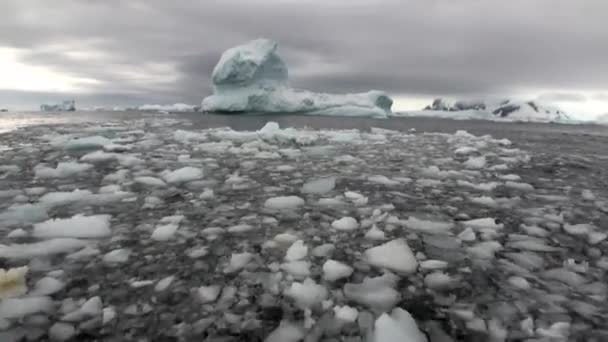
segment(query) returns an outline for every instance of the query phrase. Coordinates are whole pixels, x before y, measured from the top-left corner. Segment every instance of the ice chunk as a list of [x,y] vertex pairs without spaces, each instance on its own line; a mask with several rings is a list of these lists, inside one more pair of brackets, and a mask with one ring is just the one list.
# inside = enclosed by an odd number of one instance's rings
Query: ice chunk
[[396,239],[382,245],[368,249],[364,253],[366,259],[368,263],[374,266],[382,268],[386,268],[392,271],[404,274],[410,274],[415,272],[418,265],[417,261],[407,243],[404,239]]
[[441,290],[446,289],[452,286],[454,281],[450,276],[442,272],[434,272],[429,274],[424,277],[424,282],[427,287],[434,290]]
[[509,188],[518,190],[526,192],[533,191],[534,189],[535,188],[531,185],[527,183],[515,182],[511,181],[507,181],[505,184],[506,187]]
[[85,163],[71,162],[59,162],[56,168],[52,168],[45,166],[41,165],[37,165],[34,169],[35,175],[38,178],[66,178],[78,175],[87,171],[93,168],[93,165]]
[[386,239],[385,234],[382,230],[381,230],[375,225],[373,225],[370,229],[365,235],[365,238],[369,240],[376,241],[381,241]]
[[315,247],[312,251],[312,255],[316,257],[327,257],[331,255],[335,249],[335,245],[328,243]]
[[154,289],[156,292],[160,292],[164,291],[171,285],[175,278],[175,276],[169,276],[162,279],[156,284]]
[[41,238],[72,237],[75,238],[99,238],[108,236],[111,234],[110,225],[111,215],[98,215],[90,216],[76,215],[67,219],[54,219],[39,223],[34,225],[33,236]]
[[213,94],[202,101],[201,107],[203,111],[217,112],[261,112],[292,113],[296,112],[317,115],[373,116],[386,117],[390,112],[392,101],[386,94],[377,91],[361,94],[338,95],[320,94],[304,91],[295,90],[289,87],[287,66],[276,52],[278,43],[265,39],[259,39],[226,50],[222,55],[212,74]]
[[359,228],[359,224],[355,218],[351,217],[343,217],[343,218],[333,221],[331,225],[334,229],[341,231],[350,231],[355,230]]
[[279,197],[275,197],[267,199],[265,203],[265,207],[271,209],[283,210],[290,209],[295,209],[304,205],[305,201],[301,198],[297,196],[281,196]]
[[529,283],[525,278],[518,276],[512,276],[508,278],[508,280],[509,284],[519,289],[523,290],[527,290],[531,287]]
[[41,297],[9,298],[5,298],[0,301],[0,318],[9,319],[20,319],[31,314],[42,313],[51,314],[54,309],[54,302],[48,297],[43,296]]
[[187,166],[167,173],[163,175],[164,180],[168,183],[184,183],[200,179],[203,177],[203,169]]
[[233,273],[237,272],[241,270],[253,259],[254,255],[250,253],[244,252],[246,253],[233,253],[231,257],[230,262],[224,270],[225,273]]
[[423,270],[439,270],[447,268],[448,264],[446,261],[438,260],[426,260],[420,262],[420,268]]
[[357,319],[359,313],[357,309],[346,305],[344,306],[336,306],[333,308],[334,314],[337,319],[342,321],[345,322],[355,322]]
[[111,142],[110,140],[102,136],[91,136],[87,137],[84,137],[71,139],[64,143],[63,147],[66,149],[71,150],[90,149],[101,148],[106,145],[110,144]]
[[25,237],[28,235],[26,231],[20,228],[16,229],[15,229],[8,233],[6,237],[10,239],[20,238]]
[[217,285],[211,285],[209,286],[203,286],[199,287],[198,292],[198,296],[202,303],[207,303],[214,302],[217,298],[219,295],[221,291],[221,286]]
[[475,230],[492,229],[496,230],[501,229],[505,226],[502,224],[497,224],[495,219],[493,218],[478,218],[480,219],[475,219],[461,222],[465,227],[469,227],[475,229]]
[[382,314],[376,321],[374,325],[374,333],[373,342],[427,342],[426,336],[419,330],[415,320],[413,318],[410,313],[400,308],[397,308],[392,311],[390,315],[386,313]]
[[464,164],[465,167],[469,169],[481,169],[485,167],[487,162],[486,161],[486,157],[484,156],[481,156],[477,157],[469,157],[467,161]]
[[157,226],[153,232],[150,238],[156,241],[167,241],[173,237],[177,231],[180,225],[171,223],[170,224],[162,225]]
[[57,342],[67,341],[71,339],[75,334],[76,336],[76,331],[75,327],[71,324],[62,322],[55,322],[50,328],[48,334],[49,338],[53,341],[59,341]]
[[280,268],[291,275],[296,278],[302,279],[310,275],[310,263],[306,261],[291,261],[281,265]]
[[336,177],[329,177],[327,178],[322,178],[313,180],[308,182],[303,185],[302,189],[302,193],[313,194],[324,194],[334,189],[335,187]]
[[37,281],[33,290],[30,295],[43,296],[51,295],[62,290],[65,286],[65,283],[52,277],[44,277]]
[[569,234],[577,236],[582,235],[586,235],[588,234],[596,228],[592,225],[588,224],[578,224],[572,225],[568,224],[564,224],[563,227],[564,231],[565,231]]
[[399,278],[391,274],[383,275],[385,276],[364,279],[362,283],[358,284],[354,283],[347,283],[344,287],[344,295],[349,299],[359,304],[365,305],[374,310],[381,312],[385,312],[393,308],[400,299],[400,294],[394,288]]
[[564,283],[575,288],[579,287],[587,282],[584,277],[574,272],[568,270],[564,268],[555,268],[542,272],[542,277],[547,279],[556,280]]
[[103,260],[105,263],[112,264],[124,263],[128,260],[131,253],[130,250],[126,249],[116,249],[107,253],[103,256]]
[[460,233],[459,232],[458,238],[462,240],[463,241],[475,241],[476,239],[476,235],[472,228],[468,227],[467,228]]
[[347,265],[338,261],[332,260],[327,260],[322,267],[324,275],[324,279],[328,281],[334,281],[340,279],[349,277],[353,273],[354,269]]
[[328,294],[327,289],[323,286],[318,284],[313,280],[307,277],[302,283],[296,282],[292,283],[290,288],[285,290],[285,295],[295,300],[296,305],[302,309],[310,308],[317,304],[319,304],[327,298]]
[[296,261],[302,259],[306,257],[308,252],[308,248],[304,243],[302,240],[297,240],[299,241],[294,242],[287,251],[286,253],[285,260],[288,261]]
[[59,238],[39,242],[23,244],[0,245],[0,258],[15,259],[29,259],[41,256],[45,256],[65,253],[69,253],[86,246],[87,242],[78,239],[64,238]]
[[28,270],[28,266],[22,266],[24,267],[12,268],[7,270],[3,269],[0,269],[0,300],[5,298],[16,297],[25,294],[27,291],[26,281],[26,277]]
[[282,321],[277,328],[270,333],[263,342],[299,342],[305,337],[305,333],[302,327],[286,321]]
[[409,217],[408,220],[402,221],[401,222],[406,228],[417,231],[422,233],[431,234],[451,234],[450,230],[454,227],[454,224],[450,222],[440,222],[430,221],[418,219],[414,217]]
[[388,177],[381,175],[375,175],[367,178],[368,181],[372,183],[380,184],[388,186],[393,186],[398,185],[401,183],[399,181],[393,180],[388,178]]
[[588,189],[584,189],[581,194],[582,198],[587,201],[593,201],[597,198],[596,197],[593,193],[593,192]]
[[478,258],[483,259],[490,259],[494,258],[495,253],[503,249],[503,247],[501,243],[497,241],[484,241],[486,242],[481,242],[471,247],[467,248],[467,251],[472,255]]
[[166,183],[162,180],[158,178],[147,176],[141,176],[143,177],[138,177],[134,178],[134,182],[141,184],[154,187],[162,187],[166,186]]

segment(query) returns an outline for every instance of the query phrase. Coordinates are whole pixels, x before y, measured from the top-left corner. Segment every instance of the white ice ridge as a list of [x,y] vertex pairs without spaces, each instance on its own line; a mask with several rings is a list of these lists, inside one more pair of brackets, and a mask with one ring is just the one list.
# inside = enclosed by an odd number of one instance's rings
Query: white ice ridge
[[372,90],[366,93],[352,94],[326,94],[294,89],[289,86],[287,65],[276,52],[278,44],[272,40],[264,39],[258,39],[229,49],[224,52],[212,73],[213,95],[206,97],[202,102],[202,110],[208,112],[228,112],[232,113],[247,112],[300,113],[312,115],[357,116],[386,117],[391,114],[392,99],[384,92]]

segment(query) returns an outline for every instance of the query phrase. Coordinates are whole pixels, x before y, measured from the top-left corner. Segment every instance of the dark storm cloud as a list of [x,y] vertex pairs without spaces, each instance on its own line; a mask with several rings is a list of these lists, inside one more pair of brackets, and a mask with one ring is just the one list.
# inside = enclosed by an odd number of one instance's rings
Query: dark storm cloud
[[[605,16],[608,11],[608,1],[534,0],[493,1],[461,0],[377,0],[267,0],[177,1],[155,0],[107,1],[64,0],[5,0],[0,3],[0,46],[21,48],[23,63],[47,67],[70,76],[99,80],[82,96],[93,103],[97,97],[100,103],[163,102],[197,102],[210,91],[209,75],[222,51],[231,46],[258,37],[267,37],[279,41],[281,54],[289,65],[293,84],[298,87],[338,92],[384,89],[394,94],[473,96],[516,93],[532,89],[578,89],[603,91],[608,88],[608,27]],[[38,103],[36,99],[21,93],[22,98]]]

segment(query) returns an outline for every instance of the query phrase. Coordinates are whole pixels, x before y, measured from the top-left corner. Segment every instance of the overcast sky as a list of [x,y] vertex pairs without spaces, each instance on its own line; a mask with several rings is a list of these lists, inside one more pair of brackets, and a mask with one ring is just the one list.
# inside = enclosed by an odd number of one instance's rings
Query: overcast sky
[[80,106],[159,104],[182,102],[196,104],[211,91],[210,74],[222,51],[229,47],[261,36],[279,41],[279,52],[289,66],[291,82],[295,87],[334,92],[348,92],[384,89],[397,99],[397,109],[416,109],[434,97],[475,98],[489,96],[539,98],[587,116],[608,112],[608,0],[256,0],[1,0],[0,5],[0,107],[33,108],[42,102],[74,97]]

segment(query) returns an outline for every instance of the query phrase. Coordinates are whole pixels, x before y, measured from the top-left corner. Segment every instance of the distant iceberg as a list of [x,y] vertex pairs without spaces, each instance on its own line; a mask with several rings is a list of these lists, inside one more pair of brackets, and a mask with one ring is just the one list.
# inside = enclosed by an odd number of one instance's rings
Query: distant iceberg
[[156,111],[177,112],[192,112],[198,110],[198,106],[191,105],[182,103],[177,103],[169,105],[145,104],[136,108],[142,111]]
[[70,111],[74,111],[76,110],[75,101],[73,100],[68,100],[58,104],[43,104],[40,106],[40,110],[43,111],[51,112]]
[[428,106],[421,111],[412,111],[395,114],[399,116],[417,116],[446,118],[460,120],[480,120],[503,121],[540,122],[577,123],[568,114],[557,108],[550,106],[544,105],[534,101],[500,100],[463,100],[453,101],[440,98],[434,100],[432,104]]
[[240,113],[299,113],[314,115],[356,116],[387,117],[391,114],[392,99],[382,91],[370,91],[366,93],[352,94],[326,94],[294,89],[289,86],[287,66],[276,52],[278,45],[275,41],[264,39],[259,39],[226,50],[222,55],[212,74],[213,94],[202,101],[201,110],[207,112]]

